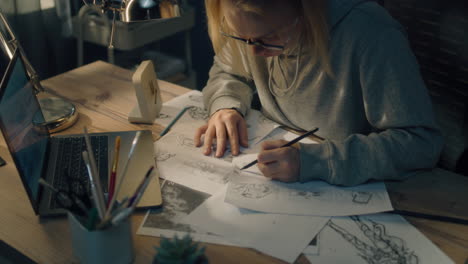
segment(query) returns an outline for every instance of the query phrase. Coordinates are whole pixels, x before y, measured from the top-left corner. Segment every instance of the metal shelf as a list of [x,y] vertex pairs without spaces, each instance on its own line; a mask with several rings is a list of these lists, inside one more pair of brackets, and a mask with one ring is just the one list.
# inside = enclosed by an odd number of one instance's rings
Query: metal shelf
[[[184,12],[183,16],[174,18],[151,21],[126,23],[117,20],[115,24],[114,41],[113,45],[115,49],[124,50],[131,50],[162,39],[177,33],[190,30],[194,26],[195,20],[195,13],[193,8],[187,7]],[[108,46],[110,37],[112,20],[104,16],[88,15],[81,22],[78,16],[73,17],[73,34],[76,38],[80,38],[80,31],[82,28],[82,40],[104,46]]]

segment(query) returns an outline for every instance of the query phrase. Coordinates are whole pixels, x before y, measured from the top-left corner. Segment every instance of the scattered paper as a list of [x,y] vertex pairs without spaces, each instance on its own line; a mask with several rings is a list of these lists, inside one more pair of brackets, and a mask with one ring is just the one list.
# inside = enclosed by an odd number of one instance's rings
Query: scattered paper
[[350,187],[339,187],[328,184],[322,181],[314,181],[306,183],[283,183],[263,177],[252,177],[252,173],[239,171],[229,180],[225,201],[239,207],[262,212],[301,215],[330,216],[344,216],[389,211],[393,209],[384,183],[380,182]]
[[226,189],[222,190],[208,199],[186,217],[182,219],[182,223],[190,223],[190,225],[199,227],[203,230],[218,234],[242,246],[254,248],[262,252],[288,262],[293,262],[320,230],[329,219],[328,217],[296,216],[291,215],[269,214],[254,212],[247,214],[240,209],[232,205],[223,202],[223,197],[225,193]]
[[[188,133],[193,139],[196,129],[206,124],[209,118],[209,114],[203,103],[203,97],[201,92],[193,90],[181,96],[179,96],[165,103],[158,117],[155,121],[159,124],[166,126],[178,115],[180,111],[186,107],[188,107],[188,109],[170,130]],[[251,108],[247,114],[246,119],[249,141],[249,145],[254,145],[261,140],[280,125],[267,118],[260,112]]]
[[422,234],[402,217],[394,214],[376,214],[372,215],[345,217],[333,217],[327,224],[318,237],[318,249],[317,254],[311,254],[307,253],[312,249],[307,248],[304,253],[310,262],[315,263],[364,263],[391,263],[414,264],[427,264],[454,263],[444,253]]
[[153,209],[149,210],[137,232],[138,235],[143,235],[172,238],[176,235],[180,238],[188,234],[196,241],[228,245],[236,245],[218,235],[204,231],[199,228],[189,224],[180,223],[180,221],[212,195],[191,189],[185,186],[169,181],[167,181],[162,188],[163,206],[161,209]]
[[201,153],[201,149],[195,147],[193,139],[182,133],[176,132],[172,132],[156,142],[155,145],[156,163],[161,177],[186,186],[193,189],[207,193],[212,194],[216,192],[228,182],[232,171],[232,163],[231,165],[232,156],[228,153],[222,158],[216,158],[212,155],[207,157]]

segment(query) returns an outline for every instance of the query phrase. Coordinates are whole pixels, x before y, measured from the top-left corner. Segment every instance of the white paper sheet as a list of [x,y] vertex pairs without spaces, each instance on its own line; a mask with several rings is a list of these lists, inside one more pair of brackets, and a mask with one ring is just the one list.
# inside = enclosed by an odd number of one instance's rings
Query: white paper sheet
[[334,217],[319,234],[318,241],[319,249],[317,254],[307,254],[308,249],[304,252],[307,258],[313,263],[333,263],[337,264],[344,263],[391,263],[414,264],[430,264],[453,263],[453,261],[449,258],[429,240],[401,216],[392,214],[377,214],[354,217]]
[[179,184],[168,181],[162,189],[162,195],[164,203],[162,209],[149,210],[137,232],[138,235],[143,235],[172,238],[176,235],[180,238],[189,233],[193,240],[211,243],[230,245],[237,245],[229,241],[218,235],[206,232],[192,225],[179,223],[179,220],[186,216],[211,196],[208,194],[194,190]]
[[[190,107],[174,125],[171,129],[171,131],[177,131],[187,133],[193,138],[195,131],[209,120],[209,114],[204,106],[202,92],[193,90],[181,96],[179,96],[165,103],[158,117],[155,121],[159,124],[166,126],[171,122],[184,107]],[[272,131],[280,125],[268,119],[260,112],[256,110],[250,109],[246,116],[246,120],[248,131],[249,141],[249,145],[255,145]]]
[[383,182],[362,185],[351,187],[339,187],[328,184],[322,181],[314,181],[306,183],[284,183],[270,180],[264,177],[253,177],[251,172],[236,172],[235,176],[230,178],[226,195],[225,201],[236,206],[262,212],[288,214],[326,216],[344,216],[389,211],[393,209],[385,186]]
[[156,163],[161,177],[186,186],[196,190],[211,194],[216,192],[227,183],[232,172],[232,164],[231,166],[232,155],[228,154],[219,159],[212,156],[206,156],[201,153],[201,149],[195,147],[193,139],[186,135],[178,132],[172,132],[156,142],[155,145]]
[[181,219],[183,223],[189,223],[206,231],[218,234],[235,242],[240,245],[254,248],[262,252],[267,254],[289,262],[293,262],[320,230],[329,219],[328,217],[295,216],[289,215],[269,214],[253,212],[248,214],[242,213],[240,209],[232,205],[223,202],[223,197],[225,193],[226,189],[222,190],[208,199],[196,209],[186,217]]

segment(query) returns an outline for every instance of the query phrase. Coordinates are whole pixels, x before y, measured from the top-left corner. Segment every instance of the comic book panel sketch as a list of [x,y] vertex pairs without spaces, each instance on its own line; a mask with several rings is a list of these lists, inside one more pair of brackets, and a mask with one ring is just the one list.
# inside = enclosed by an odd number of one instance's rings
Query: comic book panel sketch
[[182,185],[169,181],[168,180],[162,189],[163,207],[160,209],[151,209],[143,226],[153,228],[166,229],[175,231],[194,232],[196,231],[190,225],[179,223],[177,222],[181,219],[192,212],[192,211],[212,195],[191,189]]
[[255,183],[237,183],[231,182],[232,186],[232,191],[235,195],[245,197],[243,198],[257,199],[261,199],[269,195],[275,191],[273,186],[267,184]]
[[368,204],[371,199],[373,194],[369,192],[363,191],[356,191],[352,193],[353,200],[351,200],[355,203],[360,204]]
[[202,177],[207,179],[213,182],[221,184],[225,184],[229,182],[229,178],[231,174],[231,172],[214,164],[205,161],[195,160],[187,160],[181,162],[186,166],[192,168],[192,175],[195,177]]
[[191,118],[197,120],[207,120],[209,117],[208,111],[205,109],[201,107],[195,106],[190,106],[190,109],[189,107],[188,112]]
[[330,220],[326,225],[339,234],[342,238],[353,246],[356,250],[356,254],[368,263],[371,264],[379,263],[390,264],[419,264],[419,257],[410,249],[406,246],[406,242],[401,238],[387,233],[385,225],[368,219],[365,221],[358,216],[351,216],[350,218],[358,227],[361,233],[359,234],[354,234]]

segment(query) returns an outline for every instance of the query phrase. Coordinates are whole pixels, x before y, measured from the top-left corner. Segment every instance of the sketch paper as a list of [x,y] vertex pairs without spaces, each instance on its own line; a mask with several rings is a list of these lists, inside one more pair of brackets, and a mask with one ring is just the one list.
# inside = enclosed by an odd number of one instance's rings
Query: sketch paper
[[189,223],[206,231],[215,233],[240,245],[256,249],[264,253],[289,262],[293,262],[326,223],[330,219],[326,217],[298,216],[288,215],[257,213],[243,214],[238,207],[223,202],[223,197],[227,188],[223,188],[222,190],[208,199],[186,217],[182,219],[182,223]]
[[168,106],[180,108],[181,109],[188,106],[195,106],[199,107],[204,108],[203,97],[203,95],[201,91],[196,90],[192,90],[192,91],[186,93],[182,95],[176,97],[164,103],[164,106]]
[[[208,119],[208,113],[203,107],[193,106],[188,109],[185,112],[171,128],[170,131],[189,131],[193,135],[197,129],[207,123]],[[168,126],[171,121],[176,117],[183,108],[184,107],[179,107],[169,106],[163,105],[162,109],[158,117],[155,122],[163,126]]]
[[226,195],[225,201],[239,207],[262,212],[286,214],[323,216],[344,216],[362,214],[367,214],[388,211],[393,209],[385,186],[383,182],[367,184],[353,187],[339,187],[331,185],[322,181],[314,181],[306,183],[284,183],[271,180],[265,177],[252,177],[252,173],[240,171],[234,176],[230,178]]
[[309,242],[308,246],[304,249],[302,253],[305,255],[310,255],[314,256],[319,254],[319,250],[320,244],[319,246],[320,238],[320,233],[319,233]]
[[[205,108],[203,102],[203,97],[201,91],[191,91],[183,95],[177,97],[165,103],[156,121],[156,123],[167,126],[184,107],[190,107],[171,129],[173,131],[189,132],[192,137],[197,129],[202,126],[205,125],[209,118],[209,113]],[[247,114],[246,120],[249,138],[249,145],[254,145],[261,140],[280,125],[267,118],[260,112],[256,110],[250,109]]]
[[417,264],[428,264],[453,263],[453,261],[448,257],[428,239],[402,217],[394,214],[376,214],[372,215],[345,217],[333,217],[319,235],[319,247],[318,254],[313,255],[305,253],[306,257],[313,263],[363,263],[361,264],[382,263]]
[[164,203],[162,209],[153,209],[149,210],[136,234],[143,235],[162,237],[161,236],[172,238],[176,233],[178,237],[183,237],[184,235],[189,233],[195,241],[200,241],[204,242],[228,245],[236,245],[217,235],[205,232],[198,228],[189,224],[185,224],[179,223],[179,220],[186,216],[211,196],[209,194],[197,191],[176,183],[168,181],[162,189],[162,195]]
[[156,163],[161,177],[196,190],[211,194],[216,192],[227,183],[233,170],[231,163],[232,155],[226,154],[225,157],[218,159],[213,156],[206,156],[202,154],[200,149],[194,146],[193,138],[178,132],[172,132],[156,142],[154,146],[155,147]]

